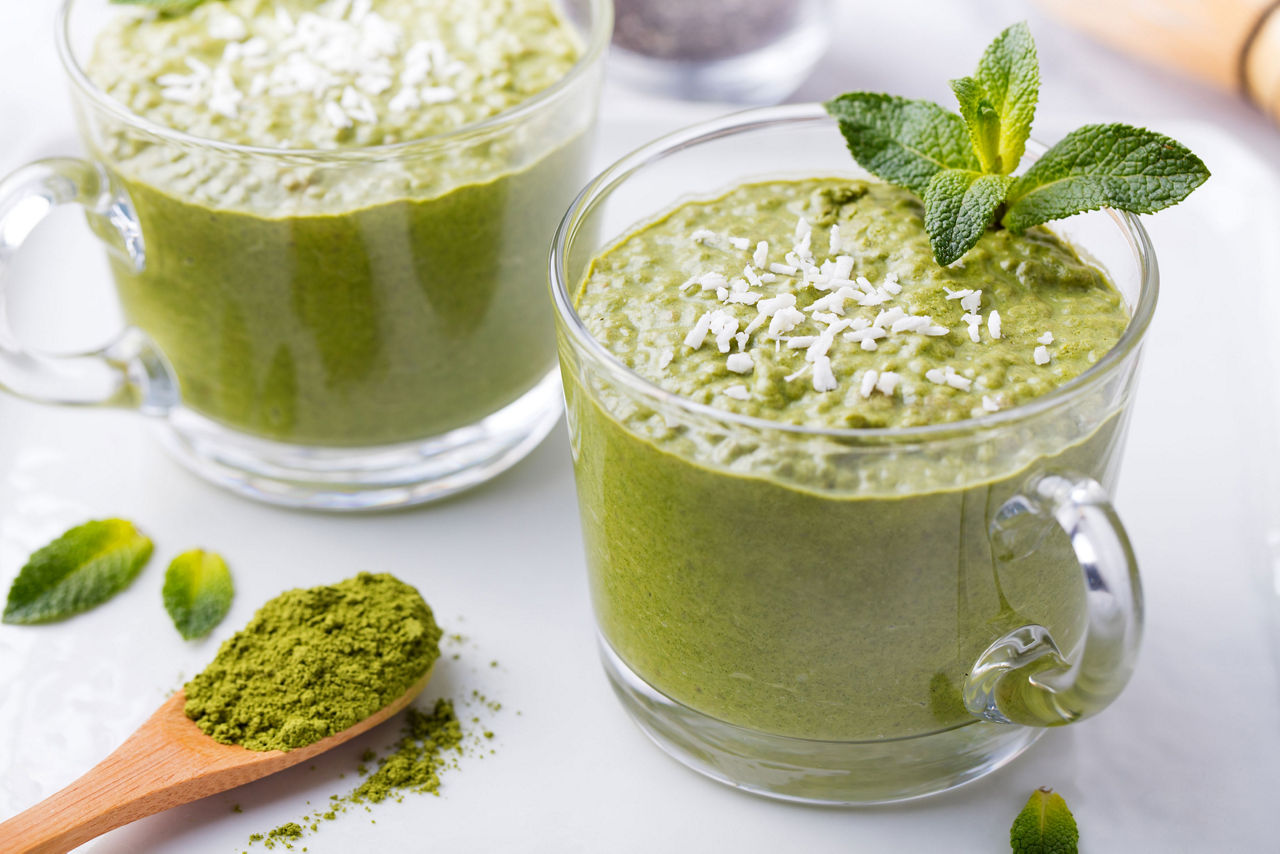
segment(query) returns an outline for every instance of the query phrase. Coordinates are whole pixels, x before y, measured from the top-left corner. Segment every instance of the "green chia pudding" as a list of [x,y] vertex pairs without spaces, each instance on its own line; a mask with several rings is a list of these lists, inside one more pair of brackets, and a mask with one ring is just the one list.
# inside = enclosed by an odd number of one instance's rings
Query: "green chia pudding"
[[[959,693],[972,661],[997,637],[1028,622],[1047,626],[1067,653],[1082,637],[1083,592],[1077,562],[1065,536],[1055,528],[1017,555],[1015,572],[1003,568],[987,531],[995,512],[1022,488],[1031,470],[1070,470],[1108,482],[1114,474],[1120,416],[1104,413],[1083,436],[1073,417],[997,431],[974,452],[923,454],[906,442],[900,455],[885,442],[872,464],[849,462],[858,440],[716,422],[711,416],[680,416],[605,381],[586,381],[564,370],[593,601],[604,639],[630,669],[667,697],[722,721],[774,734],[826,740],[867,741],[925,735],[972,722]],[[687,202],[624,236],[593,259],[574,302],[587,331],[627,368],[661,389],[725,414],[812,428],[906,428],[974,421],[1030,401],[1078,377],[1118,342],[1129,320],[1126,304],[1110,280],[1047,229],[987,232],[963,260],[944,268],[935,264],[916,197],[886,184],[837,177],[744,184],[715,199]]]
[[86,74],[104,93],[143,120],[196,137],[189,144],[124,124],[91,128],[89,143],[133,201],[145,241],[145,265],[140,272],[124,257],[111,261],[127,318],[150,335],[175,367],[185,405],[219,423],[262,437],[303,445],[368,446],[424,438],[470,424],[516,400],[545,376],[555,362],[550,317],[542,289],[545,248],[559,216],[584,177],[594,103],[585,96],[567,97],[507,119],[506,114],[566,78],[582,54],[579,40],[552,0],[328,0],[228,0],[203,4],[187,14],[121,13],[99,34]]

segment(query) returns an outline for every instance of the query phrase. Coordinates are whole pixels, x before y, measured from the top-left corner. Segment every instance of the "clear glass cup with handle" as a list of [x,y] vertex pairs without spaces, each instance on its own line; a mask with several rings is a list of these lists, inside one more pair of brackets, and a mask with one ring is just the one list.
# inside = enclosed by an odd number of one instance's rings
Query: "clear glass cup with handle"
[[1158,275],[1148,237],[1134,216],[1105,210],[1053,224],[1056,231],[1111,276],[1131,315],[1120,342],[1081,376],[1019,406],[958,422],[907,428],[823,429],[731,413],[672,394],[636,374],[590,335],[574,306],[589,260],[630,231],[687,198],[711,198],[748,179],[844,175],[862,178],[832,120],[815,104],[744,112],[679,132],[628,155],[591,181],[568,212],[554,243],[550,273],[590,586],[606,673],[627,712],[660,747],[703,774],[757,793],[804,802],[854,804],[903,800],[953,788],[1005,764],[1049,728],[1096,714],[1120,693],[1134,668],[1142,626],[1141,587],[1134,553],[1111,503],[1146,330],[1156,301]]
[[87,156],[47,160],[20,169],[0,183],[0,290],[5,268],[35,225],[57,205],[80,205],[106,247],[127,327],[113,343],[93,353],[59,358],[22,347],[0,313],[0,390],[50,404],[133,408],[159,420],[165,445],[194,472],[242,494],[280,504],[331,510],[368,509],[425,502],[488,479],[520,459],[546,435],[561,412],[551,319],[542,286],[545,251],[557,220],[584,176],[612,15],[608,0],[564,0],[557,5],[581,42],[579,59],[561,79],[512,108],[445,134],[389,144],[335,149],[283,149],[205,139],[153,122],[99,88],[85,73],[95,38],[111,15],[126,14],[104,0],[66,0],[58,17],[57,42]]

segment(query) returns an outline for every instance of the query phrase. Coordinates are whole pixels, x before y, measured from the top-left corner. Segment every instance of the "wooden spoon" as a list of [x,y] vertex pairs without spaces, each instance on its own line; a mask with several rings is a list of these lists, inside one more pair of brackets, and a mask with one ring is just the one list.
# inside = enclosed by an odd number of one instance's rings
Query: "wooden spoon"
[[422,691],[431,675],[430,669],[414,685],[390,704],[345,730],[307,746],[288,751],[257,751],[218,742],[203,732],[184,713],[185,693],[179,690],[114,752],[75,782],[0,825],[0,851],[10,854],[61,854],[108,831],[141,818],[251,782],[307,760],[361,734],[403,709]]
[[1041,5],[1060,19],[1124,51],[1197,76],[1229,90],[1242,92],[1280,123],[1280,3],[1275,0],[1040,0]]

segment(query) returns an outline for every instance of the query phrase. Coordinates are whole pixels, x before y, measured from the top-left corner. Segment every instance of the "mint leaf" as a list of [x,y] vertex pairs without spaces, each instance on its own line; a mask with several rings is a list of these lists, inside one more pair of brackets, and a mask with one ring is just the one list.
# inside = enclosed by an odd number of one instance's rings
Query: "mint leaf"
[[948,169],[936,174],[930,182],[924,195],[925,211],[925,224],[936,260],[940,265],[945,266],[958,259],[976,244],[992,221],[996,210],[1005,198],[1005,194],[1014,179],[1009,176],[985,174],[972,170]]
[[965,122],[973,148],[979,159],[982,171],[989,173],[1001,173],[1000,144],[1001,125],[1000,118],[990,101],[984,88],[974,78],[966,77],[951,81],[951,86],[958,100],[961,114]]
[[1073,131],[1051,148],[1016,181],[1008,193],[1009,207],[1001,223],[1016,233],[1050,220],[1068,217],[1077,213],[1109,207],[1135,213],[1151,213],[1179,202],[1210,176],[1203,162],[1183,145],[1159,133],[1122,124],[1088,125]]
[[856,162],[875,176],[910,190],[925,202],[925,223],[938,264],[952,263],[975,245],[1005,203],[999,225],[1017,232],[1048,221],[1107,206],[1135,213],[1150,213],[1181,201],[1210,176],[1202,161],[1182,145],[1160,134],[1120,124],[1086,126],[1065,137],[1016,180],[1010,177],[1022,161],[1039,97],[1039,70],[1034,41],[1025,22],[1009,26],[985,50],[974,75],[950,81],[962,114],[956,115],[933,103],[868,92],[849,92],[823,104],[834,117]]
[[166,571],[162,593],[164,605],[183,639],[192,640],[206,635],[228,614],[234,593],[231,575],[226,563],[219,554],[198,549],[183,553],[173,560]]
[[974,76],[999,119],[999,155],[994,168],[984,170],[1007,174],[1013,172],[1021,161],[1034,117],[1039,91],[1039,68],[1033,37],[1024,21],[1006,28],[986,49]]
[[9,591],[2,621],[13,624],[35,624],[60,620],[89,609],[111,598],[129,585],[147,562],[152,552],[152,542],[127,521],[118,518],[89,522],[74,528],[34,553],[15,579]]
[[1026,805],[1015,819],[1010,831],[1010,842],[1013,854],[1077,854],[1079,837],[1077,825],[1063,798],[1050,789],[1042,787],[1033,792]]
[[946,168],[980,170],[980,164],[972,149],[963,118],[933,103],[874,93],[852,91],[825,103],[824,107],[836,120],[854,158],[866,170],[886,181],[903,186],[923,197],[932,176]]

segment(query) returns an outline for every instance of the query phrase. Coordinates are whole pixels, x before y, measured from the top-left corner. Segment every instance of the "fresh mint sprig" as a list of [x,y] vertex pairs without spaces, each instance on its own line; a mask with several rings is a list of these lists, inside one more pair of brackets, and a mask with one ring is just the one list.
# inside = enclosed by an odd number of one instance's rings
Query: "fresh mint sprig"
[[1019,176],[1012,175],[1022,161],[1039,97],[1039,68],[1033,39],[1025,23],[1014,24],[999,35],[985,51],[973,76],[950,81],[961,111],[958,115],[933,103],[870,92],[848,92],[823,105],[836,120],[852,154],[863,168],[885,181],[907,188],[924,201],[925,223],[937,263],[945,266],[964,256],[990,227],[1003,227],[1017,233],[1044,222],[1106,207],[1137,213],[1151,213],[1180,202],[1210,176],[1203,162],[1182,144],[1152,131],[1123,124],[1089,125],[1071,132]]

